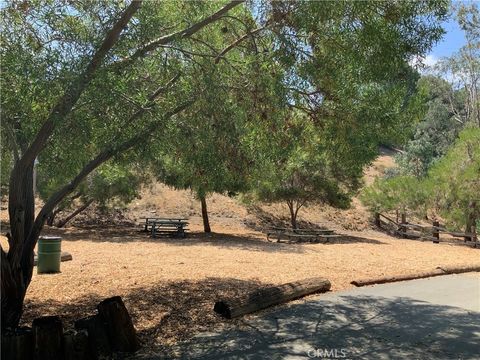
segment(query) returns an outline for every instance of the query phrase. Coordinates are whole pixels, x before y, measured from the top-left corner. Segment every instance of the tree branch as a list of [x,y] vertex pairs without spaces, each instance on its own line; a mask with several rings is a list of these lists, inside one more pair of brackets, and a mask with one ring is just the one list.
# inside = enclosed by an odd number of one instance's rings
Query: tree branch
[[[28,237],[26,245],[23,250],[23,256],[28,256],[33,250],[39,235],[50,212],[70,193],[93,171],[102,164],[109,160],[118,153],[128,150],[140,142],[144,142],[146,136],[150,136],[158,127],[158,122],[152,122],[144,131],[136,134],[136,135],[116,146],[108,148],[101,152],[93,159],[83,167],[83,168],[69,183],[65,185],[52,195],[44,205],[35,219],[34,225]],[[161,118],[162,121],[171,117],[179,113],[189,107],[195,100],[190,100],[178,106]]]
[[11,144],[11,150],[13,154],[15,164],[20,158],[20,149],[16,140],[15,133],[9,121],[7,121],[3,120],[4,128],[7,132],[9,137],[10,137],[11,141],[7,142],[7,143]]
[[226,47],[226,48],[219,53],[215,59],[215,63],[217,64],[224,55],[234,48],[248,37],[253,35],[265,29],[268,25],[264,26],[251,31],[244,35],[239,38]]
[[122,67],[138,59],[146,56],[150,52],[173,41],[189,37],[199,31],[206,26],[222,17],[222,15],[226,13],[236,6],[244,2],[246,0],[233,0],[213,14],[187,28],[161,37],[152,41],[136,51],[129,57],[122,60],[114,64],[114,65]]
[[48,139],[52,134],[57,123],[69,114],[83,92],[90,83],[105,57],[109,51],[117,42],[121,33],[133,16],[141,6],[142,0],[133,0],[131,4],[124,10],[119,19],[112,27],[105,37],[102,43],[91,59],[90,62],[84,71],[68,88],[55,106],[37,134],[35,138],[22,157],[21,161],[26,165],[34,161],[35,158],[45,146]]

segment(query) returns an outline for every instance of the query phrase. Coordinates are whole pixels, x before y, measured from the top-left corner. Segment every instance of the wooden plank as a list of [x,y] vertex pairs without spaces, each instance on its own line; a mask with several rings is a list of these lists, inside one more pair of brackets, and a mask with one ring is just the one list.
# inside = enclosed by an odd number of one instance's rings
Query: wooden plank
[[286,228],[281,228],[273,227],[266,230],[269,231],[273,231],[292,232],[333,232],[333,230],[327,229],[304,229],[296,228],[298,229]]
[[391,219],[383,214],[379,214],[379,215],[392,223],[398,226],[399,224],[395,221]]
[[433,225],[431,226],[422,225],[420,224],[409,223],[407,224],[400,224],[403,226],[409,228],[418,228],[423,230],[432,231],[436,230],[442,233],[448,234],[453,236],[456,237],[470,237],[474,235],[472,233],[468,233],[456,231],[450,231],[443,227]]
[[427,240],[437,243],[441,242],[440,241],[439,239],[433,236],[423,236],[421,237],[423,240]]
[[432,231],[434,229],[431,227],[429,227],[416,224],[407,223],[403,223],[398,226],[409,229],[416,229],[428,231]]
[[301,234],[289,232],[272,231],[274,232],[267,232],[267,240],[270,241],[270,237],[274,238],[275,237],[277,238],[277,242],[281,242],[282,239],[299,240],[306,239],[304,240],[309,240],[313,242],[319,242],[313,240],[329,240],[327,239],[342,237],[342,235],[336,234],[325,233],[313,234]]

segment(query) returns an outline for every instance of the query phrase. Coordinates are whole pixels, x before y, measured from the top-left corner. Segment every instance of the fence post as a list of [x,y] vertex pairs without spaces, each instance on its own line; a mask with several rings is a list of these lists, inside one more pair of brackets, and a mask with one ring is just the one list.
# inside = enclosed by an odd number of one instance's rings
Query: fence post
[[474,225],[471,226],[471,241],[475,242],[479,241],[478,240],[476,229],[476,225],[474,221]]
[[[403,226],[400,226],[400,231],[403,233],[402,236],[406,237],[407,228]],[[406,224],[407,220],[406,222],[406,215],[407,214],[403,213],[401,215],[401,224]]]
[[440,225],[438,221],[436,220],[434,221],[433,222],[433,229],[432,236],[437,240],[433,240],[433,243],[439,243],[439,239],[440,233],[438,228]]

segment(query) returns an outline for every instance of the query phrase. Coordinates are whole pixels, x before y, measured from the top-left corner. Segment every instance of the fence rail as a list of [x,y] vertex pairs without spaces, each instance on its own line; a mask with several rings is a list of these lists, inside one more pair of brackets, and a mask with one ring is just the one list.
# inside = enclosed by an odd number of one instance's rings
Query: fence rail
[[394,220],[385,214],[377,213],[375,215],[375,224],[380,228],[394,235],[412,239],[418,239],[431,240],[435,243],[439,243],[441,241],[440,236],[442,234],[447,234],[451,236],[463,238],[465,243],[468,242],[472,243],[474,247],[480,247],[475,229],[473,228],[471,232],[451,231],[441,226],[437,221],[433,221],[433,225],[426,225],[410,223],[406,220],[406,216],[402,213],[402,221],[400,222]]

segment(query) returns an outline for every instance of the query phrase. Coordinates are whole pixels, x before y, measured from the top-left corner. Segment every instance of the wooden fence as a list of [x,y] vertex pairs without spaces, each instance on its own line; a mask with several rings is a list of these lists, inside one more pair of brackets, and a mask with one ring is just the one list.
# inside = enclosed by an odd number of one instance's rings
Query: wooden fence
[[453,237],[464,239],[464,243],[472,244],[473,247],[480,247],[477,235],[476,230],[473,226],[470,233],[468,233],[457,231],[451,231],[440,225],[438,221],[433,221],[432,226],[410,223],[406,220],[406,215],[402,214],[402,221],[398,222],[385,215],[380,213],[375,213],[375,224],[380,228],[390,233],[391,235],[398,236],[409,239],[415,239],[430,240],[436,243],[446,240],[440,238],[440,234],[447,234]]

